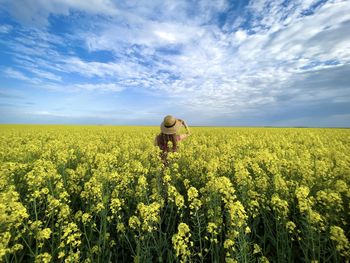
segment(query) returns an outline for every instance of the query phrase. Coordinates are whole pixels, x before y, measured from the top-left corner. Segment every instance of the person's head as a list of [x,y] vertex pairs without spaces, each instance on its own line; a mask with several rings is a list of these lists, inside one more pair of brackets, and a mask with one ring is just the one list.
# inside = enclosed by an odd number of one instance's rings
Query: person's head
[[172,115],[168,115],[166,116],[165,116],[163,121],[162,122],[160,126],[161,132],[164,134],[176,134],[176,133],[182,125],[182,123],[173,116]]

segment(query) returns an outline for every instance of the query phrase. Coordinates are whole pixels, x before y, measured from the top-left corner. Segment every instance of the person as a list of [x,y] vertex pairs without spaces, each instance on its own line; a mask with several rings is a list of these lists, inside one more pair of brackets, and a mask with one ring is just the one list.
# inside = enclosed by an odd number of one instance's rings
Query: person
[[[154,142],[155,146],[158,146],[162,150],[161,157],[164,165],[167,165],[166,157],[168,152],[177,152],[178,142],[179,142],[190,136],[190,132],[188,126],[184,120],[178,119],[171,115],[166,115],[160,126],[161,133],[156,136]],[[177,134],[178,131],[182,126],[185,127],[187,134]],[[169,147],[169,143],[170,141],[173,147]]]

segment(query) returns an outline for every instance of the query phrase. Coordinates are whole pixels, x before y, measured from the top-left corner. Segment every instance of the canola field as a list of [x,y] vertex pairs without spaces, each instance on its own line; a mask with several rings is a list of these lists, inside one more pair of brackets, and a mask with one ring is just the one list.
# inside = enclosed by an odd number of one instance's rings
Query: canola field
[[169,166],[163,168],[159,149],[153,144],[155,135],[159,133],[159,127],[20,125],[0,125],[0,262],[314,262],[349,262],[350,254],[349,240],[350,206],[350,129],[272,128],[251,128],[197,127],[191,128],[192,135],[180,143],[178,152],[169,154]]

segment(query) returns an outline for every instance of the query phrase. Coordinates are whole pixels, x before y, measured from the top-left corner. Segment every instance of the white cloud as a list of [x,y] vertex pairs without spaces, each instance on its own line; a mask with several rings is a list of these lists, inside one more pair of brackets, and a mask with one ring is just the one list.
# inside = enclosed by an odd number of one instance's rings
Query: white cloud
[[0,25],[0,34],[5,34],[9,33],[12,29],[12,26],[10,25],[2,24],[4,25]]
[[[336,101],[349,95],[348,88],[334,92],[321,91],[318,97],[309,91],[302,96],[303,90],[294,83],[301,83],[318,70],[329,70],[336,67],[347,66],[350,62],[350,1],[330,1],[313,8],[317,1],[288,1],[288,5],[283,1],[251,1],[249,5],[236,20],[228,15],[227,23],[220,27],[218,17],[220,13],[228,10],[229,1],[200,1],[196,3],[190,3],[186,1],[122,2],[114,4],[110,1],[93,1],[91,5],[81,1],[55,1],[50,4],[41,2],[22,16],[37,14],[38,6],[44,7],[41,16],[46,19],[49,13],[59,13],[68,14],[70,10],[78,10],[114,16],[101,19],[93,18],[93,27],[90,31],[81,29],[77,24],[75,36],[70,41],[84,43],[89,52],[110,51],[115,55],[109,62],[89,61],[75,54],[57,51],[63,41],[60,37],[54,38],[40,30],[28,37],[23,36],[12,42],[18,60],[27,71],[35,63],[39,67],[31,73],[53,81],[60,81],[59,73],[83,77],[87,83],[93,79],[95,84],[71,84],[72,88],[92,91],[97,90],[117,92],[127,88],[139,87],[157,96],[179,99],[178,105],[193,110],[197,110],[210,115],[230,114],[234,115],[243,112],[252,112],[267,107],[273,107],[279,103],[279,97],[285,93],[296,95],[290,101],[297,100],[306,104],[314,99],[322,100],[328,97]],[[309,83],[317,90],[322,84]],[[14,3],[12,7],[20,13],[21,9]],[[38,45],[33,45],[38,38],[42,40]],[[36,58],[31,61],[30,55]],[[308,16],[303,14],[309,10]],[[71,43],[63,47],[68,48]]]
[[41,78],[42,78],[54,81],[61,81],[62,79],[62,77],[54,74],[50,72],[37,69],[33,68],[28,70],[32,71],[31,72]]
[[33,117],[45,118],[52,119],[59,119],[70,122],[71,121],[76,124],[77,121],[83,121],[83,123],[89,123],[96,124],[96,121],[100,121],[106,125],[106,121],[114,125],[122,120],[125,126],[125,121],[137,121],[141,125],[149,124],[147,120],[152,119],[155,121],[158,121],[158,117],[154,117],[160,114],[159,113],[145,110],[116,109],[112,110],[100,110],[96,111],[94,110],[86,112],[80,113],[82,112],[64,112],[64,113],[53,110],[43,110],[29,111],[25,112],[25,115]]
[[93,0],[89,1],[79,0],[52,0],[48,1],[42,0],[37,1],[29,0],[16,1],[6,0],[1,1],[3,8],[6,8],[15,18],[24,23],[30,23],[36,25],[49,25],[47,20],[50,15],[69,15],[70,11],[81,11],[93,14],[115,15],[118,14],[118,10],[113,2],[109,0]]
[[168,32],[162,31],[156,31],[154,32],[156,36],[157,36],[161,39],[166,41],[170,43],[176,43],[176,37],[172,34]]
[[235,32],[235,38],[237,39],[238,43],[242,42],[243,41],[247,38],[247,35],[245,31],[243,30],[239,30]]
[[5,75],[8,77],[17,79],[22,80],[28,80],[29,78],[22,73],[11,68],[6,68],[4,71]]
[[10,68],[5,68],[3,72],[5,76],[13,79],[25,81],[35,84],[37,84],[41,83],[40,79],[36,78],[33,78],[28,76],[20,71],[14,69],[9,67]]
[[89,82],[70,84],[56,83],[52,83],[50,82],[48,83],[42,83],[40,87],[44,89],[57,92],[61,92],[69,94],[78,94],[81,92],[87,92],[91,94],[104,93],[114,93],[123,91],[126,87],[120,83],[110,83],[106,82],[102,83],[97,83]]
[[109,91],[118,92],[123,90],[123,87],[113,83],[101,83],[97,84],[79,84],[73,85],[73,88],[78,89],[86,90],[91,91]]
[[[188,44],[201,38],[205,32],[205,30],[198,26],[175,21],[173,22],[159,22],[151,20],[147,20],[137,17],[136,21],[133,20],[127,21],[128,26],[120,23],[119,19],[116,21],[102,25],[97,32],[90,32],[82,35],[85,39],[88,47],[91,51],[102,50],[112,50],[118,53],[123,52],[125,47],[131,48],[134,45],[141,45],[144,49],[153,54],[157,48],[172,44],[176,44],[183,45]],[[134,18],[126,18],[130,20]]]
[[64,114],[51,112],[43,110],[41,111],[39,111],[29,112],[29,114],[45,116],[54,117],[64,117],[62,118],[72,117],[72,115],[70,114]]

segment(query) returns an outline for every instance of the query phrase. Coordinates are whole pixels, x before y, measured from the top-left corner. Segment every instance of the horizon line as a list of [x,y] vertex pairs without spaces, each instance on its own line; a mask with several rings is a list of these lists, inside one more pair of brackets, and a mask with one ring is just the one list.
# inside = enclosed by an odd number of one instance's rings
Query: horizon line
[[[213,128],[218,127],[239,128],[245,127],[248,128],[317,128],[342,129],[350,129],[350,126],[304,126],[300,125],[292,126],[270,125],[216,125],[191,125],[188,127],[211,127]],[[134,125],[112,124],[73,124],[65,123],[61,124],[57,123],[0,123],[0,125],[4,126],[7,125],[23,125],[27,126],[31,125],[36,126],[106,126],[119,127],[117,126],[124,127],[157,127],[160,125]]]

